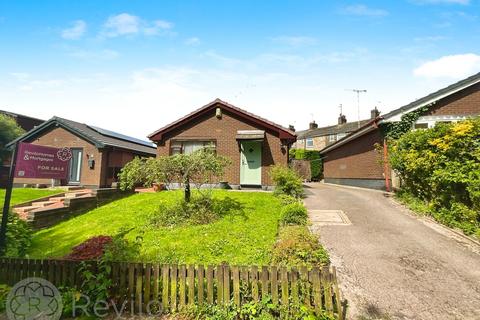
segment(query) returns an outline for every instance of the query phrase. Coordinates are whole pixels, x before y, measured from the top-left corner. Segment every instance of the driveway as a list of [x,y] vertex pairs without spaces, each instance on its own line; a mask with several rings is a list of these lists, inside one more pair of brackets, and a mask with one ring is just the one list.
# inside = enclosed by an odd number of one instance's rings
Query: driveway
[[[312,230],[320,235],[320,241],[328,249],[333,264],[337,266],[341,289],[349,304],[348,319],[480,319],[480,247],[447,229],[425,219],[414,216],[411,212],[379,191],[320,184],[308,184],[306,190],[307,196],[305,202],[312,219],[318,222],[312,224]],[[329,219],[334,223],[319,223],[317,217],[323,213],[314,210],[342,210],[348,219]]]

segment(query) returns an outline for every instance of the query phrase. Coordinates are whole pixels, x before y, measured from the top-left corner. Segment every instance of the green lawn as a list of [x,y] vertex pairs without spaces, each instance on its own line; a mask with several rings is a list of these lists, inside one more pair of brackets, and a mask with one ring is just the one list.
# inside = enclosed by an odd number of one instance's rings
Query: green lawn
[[[11,204],[9,205],[13,206],[13,205],[44,197],[55,194],[62,193],[62,190],[46,189],[24,188],[14,188],[12,192]],[[0,205],[3,209],[4,200],[5,196],[5,189],[0,189]]]
[[220,198],[228,196],[242,203],[245,209],[245,216],[226,216],[215,222],[207,225],[187,226],[168,228],[159,228],[145,227],[148,223],[148,216],[157,209],[160,201],[171,202],[183,196],[180,191],[169,191],[157,193],[137,194],[118,200],[50,228],[35,233],[30,254],[32,258],[60,257],[65,256],[70,250],[74,246],[93,236],[100,235],[112,235],[122,227],[137,227],[128,236],[133,239],[144,230],[141,260],[146,261],[165,262],[217,264],[225,261],[231,264],[255,264],[260,265],[269,263],[272,249],[277,233],[281,204],[271,193],[222,191],[216,190],[213,195]]

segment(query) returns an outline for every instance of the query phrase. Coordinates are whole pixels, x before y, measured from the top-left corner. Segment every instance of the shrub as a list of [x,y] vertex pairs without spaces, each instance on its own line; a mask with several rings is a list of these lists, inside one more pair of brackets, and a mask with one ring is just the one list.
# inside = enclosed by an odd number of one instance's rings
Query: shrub
[[286,205],[299,202],[299,199],[289,195],[283,194],[278,194],[276,195],[280,202],[281,202],[282,206],[286,206]]
[[91,260],[98,259],[102,257],[106,249],[107,245],[112,242],[112,237],[108,236],[95,236],[85,241],[79,245],[74,247],[70,253],[64,258],[74,260]]
[[284,194],[299,198],[303,195],[303,185],[301,179],[295,171],[290,168],[283,166],[279,165],[275,165],[271,167],[270,174],[273,181],[275,185],[275,194]]
[[157,226],[169,227],[178,225],[187,224],[199,225],[211,223],[227,215],[236,215],[245,216],[244,207],[240,202],[229,197],[226,197],[222,199],[217,199],[208,194],[202,194],[204,195],[192,197],[190,201],[182,200],[169,205],[167,204],[161,204],[158,210],[150,219],[150,224]]
[[143,236],[137,236],[134,241],[131,241],[126,238],[126,235],[131,231],[135,229],[133,228],[128,229],[128,228],[123,227],[112,237],[112,241],[106,245],[104,252],[104,259],[107,261],[138,261],[140,256],[143,239]]
[[413,196],[426,203],[429,209],[429,214],[439,221],[447,225],[461,228],[466,234],[480,233],[480,118],[449,124],[439,124],[430,129],[407,132],[397,140],[389,141],[390,159],[390,164],[402,179],[402,188]]
[[321,245],[316,237],[310,233],[308,229],[304,226],[287,226],[280,229],[279,238],[273,249],[272,263],[287,266],[298,266],[305,265],[310,267],[312,266],[325,265],[329,263],[328,253],[326,251]]
[[32,242],[32,231],[30,227],[27,222],[19,218],[17,214],[10,212],[8,217],[6,239],[6,256],[13,257],[24,257],[26,253]]
[[8,286],[4,284],[0,284],[0,313],[4,312],[6,308],[6,302],[9,291],[10,293],[11,288]]
[[281,223],[285,225],[306,225],[308,216],[307,211],[303,204],[299,202],[295,202],[287,205],[282,208],[281,215]]

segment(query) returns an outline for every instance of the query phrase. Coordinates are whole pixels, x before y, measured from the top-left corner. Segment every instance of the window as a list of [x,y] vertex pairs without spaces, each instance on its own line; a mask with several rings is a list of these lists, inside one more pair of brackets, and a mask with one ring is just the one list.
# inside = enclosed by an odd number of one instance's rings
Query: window
[[216,148],[216,144],[215,141],[195,140],[188,141],[171,141],[170,153],[171,155],[180,154],[190,154],[196,151],[203,149],[207,149],[211,150],[215,152]]
[[313,139],[311,138],[307,138],[306,141],[306,147],[312,147],[314,146]]
[[414,128],[415,129],[428,129],[428,123],[415,123]]
[[346,133],[338,133],[336,137],[337,140],[339,140],[346,136],[348,134]]
[[336,140],[336,135],[334,134],[330,134],[332,135],[328,135],[328,141],[331,142],[335,142]]

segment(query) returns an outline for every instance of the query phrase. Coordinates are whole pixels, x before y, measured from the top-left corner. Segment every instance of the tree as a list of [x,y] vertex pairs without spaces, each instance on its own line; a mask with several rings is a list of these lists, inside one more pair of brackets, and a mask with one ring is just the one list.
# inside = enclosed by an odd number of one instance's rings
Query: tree
[[24,133],[24,131],[16,122],[13,118],[7,115],[0,114],[0,164],[10,156],[10,151],[5,148],[6,144],[12,141]]
[[180,154],[164,157],[144,159],[136,158],[127,164],[121,171],[119,176],[120,182],[120,186],[122,190],[132,189],[137,185],[151,186],[154,183],[165,183],[170,184],[175,182],[183,184],[185,201],[189,203],[191,196],[191,183],[199,190],[203,185],[213,183],[224,174],[224,170],[230,162],[227,158],[220,156],[209,150],[200,150],[190,154]]

